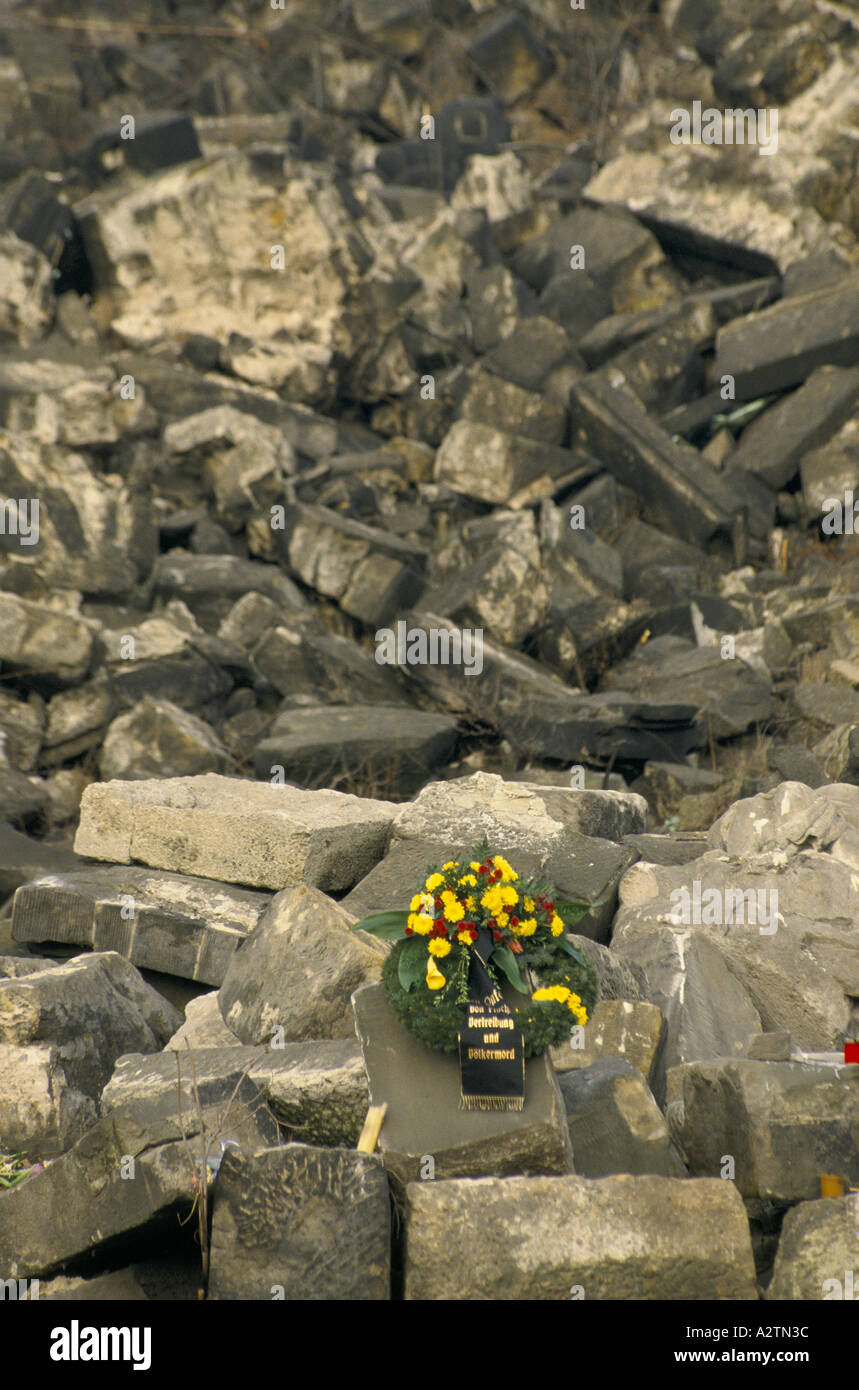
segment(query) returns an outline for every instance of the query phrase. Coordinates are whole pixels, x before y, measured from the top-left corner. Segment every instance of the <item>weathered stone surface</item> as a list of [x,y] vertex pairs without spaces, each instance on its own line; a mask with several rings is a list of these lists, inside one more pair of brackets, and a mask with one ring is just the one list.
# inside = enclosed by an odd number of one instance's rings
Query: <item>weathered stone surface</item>
[[282,1039],[291,1041],[352,1036],[353,1028],[350,994],[361,985],[377,980],[389,947],[365,933],[351,933],[350,928],[356,919],[319,891],[303,886],[284,890],[274,898],[257,925],[233,955],[219,993],[219,1006],[226,1025],[245,1043],[270,1042],[275,1031],[283,1028]]
[[653,1003],[607,998],[602,987],[599,998],[584,1029],[583,1048],[575,1048],[568,1043],[553,1048],[549,1051],[557,1072],[586,1069],[604,1058],[620,1058],[635,1068],[649,1085],[655,1082],[665,1038],[665,1021],[660,1009]]
[[840,1198],[822,1199],[800,1203],[785,1215],[772,1280],[765,1296],[770,1300],[857,1300],[859,1284],[859,1260],[856,1255],[859,1236],[859,1195],[851,1194]]
[[23,346],[29,346],[43,336],[51,326],[54,309],[51,280],[51,268],[47,259],[34,247],[23,241],[11,231],[4,230],[0,236],[0,282],[3,286],[0,302],[0,333],[11,337]]
[[551,481],[572,471],[574,460],[570,452],[517,434],[506,434],[499,429],[467,419],[456,421],[445,437],[436,455],[435,472],[436,480],[467,496],[483,502],[505,504],[525,487],[539,489],[534,495],[545,495],[551,492]]
[[132,1268],[88,1278],[58,1276],[53,1279],[40,1282],[39,1301],[148,1301],[148,1297],[138,1280]]
[[0,899],[9,896],[21,885],[46,873],[62,873],[83,867],[83,861],[68,847],[44,843],[20,833],[0,819]]
[[801,382],[816,368],[825,364],[852,368],[859,360],[859,275],[851,275],[833,285],[805,295],[795,296],[724,326],[717,336],[716,374],[720,377],[727,373],[735,377],[737,400],[748,400]]
[[566,1176],[411,1183],[407,1190],[405,1295],[407,1299],[569,1299],[576,1285],[586,1300],[609,1299],[662,1300],[755,1299],[754,1265],[746,1215],[737,1190],[721,1179],[684,1181],[670,1178],[617,1176],[598,1180]]
[[505,842],[505,853],[513,852],[517,848],[545,853],[566,830],[604,839],[619,839],[622,835],[644,828],[645,804],[642,798],[624,793],[555,788],[536,784],[506,782],[496,774],[476,773],[453,782],[430,784],[394,817],[391,845],[411,839],[452,840],[468,848],[486,835],[492,843]]
[[5,592],[0,617],[0,665],[23,675],[55,677],[59,682],[70,683],[81,680],[87,673],[92,659],[93,637],[90,629],[82,620]]
[[166,1048],[175,1051],[185,1051],[186,1045],[194,1049],[225,1048],[234,1048],[240,1045],[240,1041],[224,1023],[218,1007],[217,989],[189,1001],[185,1007],[185,1021],[166,1044]]
[[269,896],[202,879],[134,867],[89,867],[75,872],[39,876],[18,891],[13,906],[12,938],[22,942],[62,942],[117,952],[137,966],[219,987],[236,946],[256,926],[269,901]]
[[726,738],[742,732],[752,724],[766,721],[775,712],[768,682],[738,657],[732,660],[723,659],[719,647],[695,647],[678,637],[663,636],[655,638],[607,674],[604,684],[607,688],[638,693],[655,701],[666,700],[681,688],[685,699],[695,704],[701,717],[708,721],[714,738]]
[[426,1048],[402,1028],[387,1001],[382,984],[359,990],[354,997],[355,1023],[360,1038],[369,1082],[371,1104],[388,1103],[388,1111],[379,1136],[379,1151],[392,1178],[402,1185],[420,1176],[425,1156],[433,1157],[435,1178],[520,1173],[562,1173],[572,1171],[572,1159],[562,1101],[554,1073],[546,1056],[526,1061],[524,1109],[520,1112],[461,1110],[458,1059]]
[[42,742],[46,719],[44,702],[34,693],[27,702],[15,698],[5,691],[0,692],[0,751],[12,765],[22,771],[29,772],[33,770]]
[[340,783],[384,786],[386,795],[406,796],[415,792],[433,771],[451,758],[457,742],[456,722],[447,716],[396,706],[350,704],[317,706],[287,710],[278,716],[254,752],[254,766],[260,781],[271,777],[273,768],[282,768],[286,781],[303,787],[333,786]]
[[196,716],[166,700],[145,696],[133,710],[116,718],[107,729],[99,758],[99,769],[103,781],[190,776],[208,773],[228,773],[234,768],[233,760],[221,744],[211,726]]
[[342,1149],[321,1149],[303,1144],[291,1144],[250,1155],[226,1155],[219,1171],[212,1228],[209,1297],[213,1299],[271,1299],[273,1295],[292,1300],[377,1300],[390,1298],[390,1209],[385,1169],[378,1157]]
[[287,786],[265,785],[210,775],[191,778],[95,784],[85,790],[75,845],[77,853],[121,863],[136,861],[155,867],[274,890],[303,880],[331,890],[351,887],[381,856],[395,809],[390,803],[357,798],[330,791],[309,791]]
[[33,963],[37,968],[0,977],[0,1051],[5,1059],[0,1082],[0,1133],[6,1149],[50,1156],[66,1151],[96,1120],[99,1096],[118,1056],[130,1050],[157,1051],[179,1018],[174,1009],[141,979],[135,970],[113,953],[78,957],[64,965]]
[[[202,1113],[202,1130],[186,1075],[183,1086],[183,1107],[180,1121],[176,1085],[169,1101],[157,1098],[117,1110],[99,1120],[68,1153],[5,1194],[0,1202],[0,1268],[6,1277],[26,1277],[54,1273],[116,1237],[156,1231],[175,1222],[177,1214],[185,1220],[194,1200],[193,1179],[205,1169],[207,1159],[220,1155],[219,1141],[230,1139],[250,1153],[277,1141],[276,1126],[267,1114],[257,1087],[246,1078],[231,1100],[232,1089],[213,1087]],[[45,1221],[45,1211],[53,1213],[50,1223]],[[211,1137],[220,1130],[218,1146]]]
[[796,391],[782,398],[747,427],[731,457],[731,467],[743,467],[754,473],[775,490],[784,487],[795,476],[805,455],[828,441],[841,427],[852,413],[859,394],[859,369],[824,366],[814,371]]
[[688,1063],[675,1069],[669,1076],[669,1098],[677,1104],[670,1109],[673,1133],[693,1174],[718,1175],[724,1153],[734,1158],[736,1186],[743,1195],[792,1202],[819,1197],[821,1173],[841,1173],[850,1186],[859,1182],[859,1157],[856,1150],[855,1133],[859,1109],[859,1073],[849,1065],[838,1065],[837,1054],[832,1062],[772,1062],[737,1058]]
[[667,1125],[641,1073],[622,1058],[606,1056],[581,1069],[568,1071],[560,1078],[577,1175],[599,1178],[617,1174],[660,1174],[667,1177],[685,1177],[685,1168],[670,1138]]

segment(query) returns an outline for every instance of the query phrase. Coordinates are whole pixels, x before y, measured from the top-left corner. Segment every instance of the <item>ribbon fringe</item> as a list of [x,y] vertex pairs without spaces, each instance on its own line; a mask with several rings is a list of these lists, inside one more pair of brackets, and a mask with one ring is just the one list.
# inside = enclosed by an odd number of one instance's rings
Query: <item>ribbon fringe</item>
[[486,1096],[465,1095],[461,1093],[461,1100],[460,1109],[471,1110],[498,1111],[521,1111],[524,1106],[524,1097]]

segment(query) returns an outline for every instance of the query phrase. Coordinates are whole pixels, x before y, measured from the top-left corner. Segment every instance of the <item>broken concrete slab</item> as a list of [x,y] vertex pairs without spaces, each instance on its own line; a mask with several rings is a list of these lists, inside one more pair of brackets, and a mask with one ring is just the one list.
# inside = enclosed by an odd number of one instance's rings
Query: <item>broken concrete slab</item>
[[277,890],[291,883],[307,882],[332,890],[349,888],[381,857],[396,809],[392,803],[357,798],[333,791],[309,791],[283,785],[265,785],[210,774],[191,778],[93,784],[85,790],[81,805],[81,820],[75,841],[76,853],[120,863],[141,862],[151,867],[196,874],[201,877]]
[[351,932],[355,918],[319,891],[303,885],[285,890],[274,897],[256,925],[232,956],[219,993],[219,1007],[225,1023],[244,1043],[269,1043],[275,1035],[282,1041],[352,1036],[353,1026],[350,998],[354,989],[379,979],[389,946],[366,933]]
[[[740,1196],[730,1184],[718,1179],[681,1180],[663,1177],[632,1177],[624,1175],[595,1180],[571,1176],[486,1178],[444,1182],[412,1182],[407,1189],[405,1299],[476,1298],[687,1300],[755,1299],[755,1272],[747,1219]],[[713,1237],[701,1243],[702,1225]]]
[[343,1149],[323,1149],[300,1143],[265,1149],[253,1155],[227,1153],[219,1170],[214,1206],[208,1295],[210,1299],[381,1300],[390,1298],[390,1207],[385,1169],[379,1157]]
[[204,879],[129,866],[87,868],[37,877],[19,890],[13,903],[12,937],[19,942],[62,942],[117,952],[136,966],[219,987],[235,948],[257,924],[270,899],[267,895]]
[[357,991],[354,996],[355,1024],[361,1041],[372,1105],[387,1103],[388,1109],[379,1137],[379,1152],[392,1179],[403,1185],[427,1172],[426,1158],[431,1158],[434,1178],[520,1173],[562,1173],[572,1171],[571,1152],[560,1092],[547,1055],[525,1063],[525,1101],[523,1111],[462,1111],[458,1059],[426,1048],[401,1027],[379,983]]
[[694,1175],[718,1175],[725,1153],[734,1158],[734,1182],[742,1195],[788,1202],[807,1201],[819,1196],[821,1173],[841,1173],[848,1184],[859,1183],[859,1156],[856,1151],[855,1130],[859,1113],[859,1089],[855,1068],[840,1063],[836,1055],[830,1064],[798,1061],[776,1062],[739,1058],[692,1062],[674,1069],[669,1078],[669,1098],[678,1104],[672,1108],[673,1133]]

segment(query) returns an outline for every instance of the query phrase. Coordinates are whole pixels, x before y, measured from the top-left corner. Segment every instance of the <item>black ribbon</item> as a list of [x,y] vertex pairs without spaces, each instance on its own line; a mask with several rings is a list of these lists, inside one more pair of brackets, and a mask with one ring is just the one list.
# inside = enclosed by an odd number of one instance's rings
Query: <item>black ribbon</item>
[[468,1109],[499,1110],[522,1110],[524,1102],[524,1041],[522,1031],[515,1026],[512,1014],[485,965],[495,945],[489,932],[481,928],[471,951],[466,1022],[458,1034],[462,1107]]

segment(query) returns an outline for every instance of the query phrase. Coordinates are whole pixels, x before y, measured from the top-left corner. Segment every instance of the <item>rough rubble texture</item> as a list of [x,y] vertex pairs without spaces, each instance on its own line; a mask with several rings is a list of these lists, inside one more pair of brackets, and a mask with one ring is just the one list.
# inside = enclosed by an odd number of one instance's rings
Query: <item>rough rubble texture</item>
[[[0,1283],[37,1278],[53,1299],[857,1300],[859,1067],[845,1054],[859,1039],[859,109],[859,13],[852,0],[141,0],[131,7],[0,0]],[[481,840],[586,909],[571,940],[595,967],[601,995],[584,1030],[528,1066],[523,1113],[460,1111],[456,1059],[428,1052],[397,1024],[378,981],[388,946],[350,927],[367,912],[406,907],[425,871]],[[356,1151],[369,1104],[389,1106],[372,1152]],[[194,1203],[205,1186],[212,1221],[201,1246]]]

